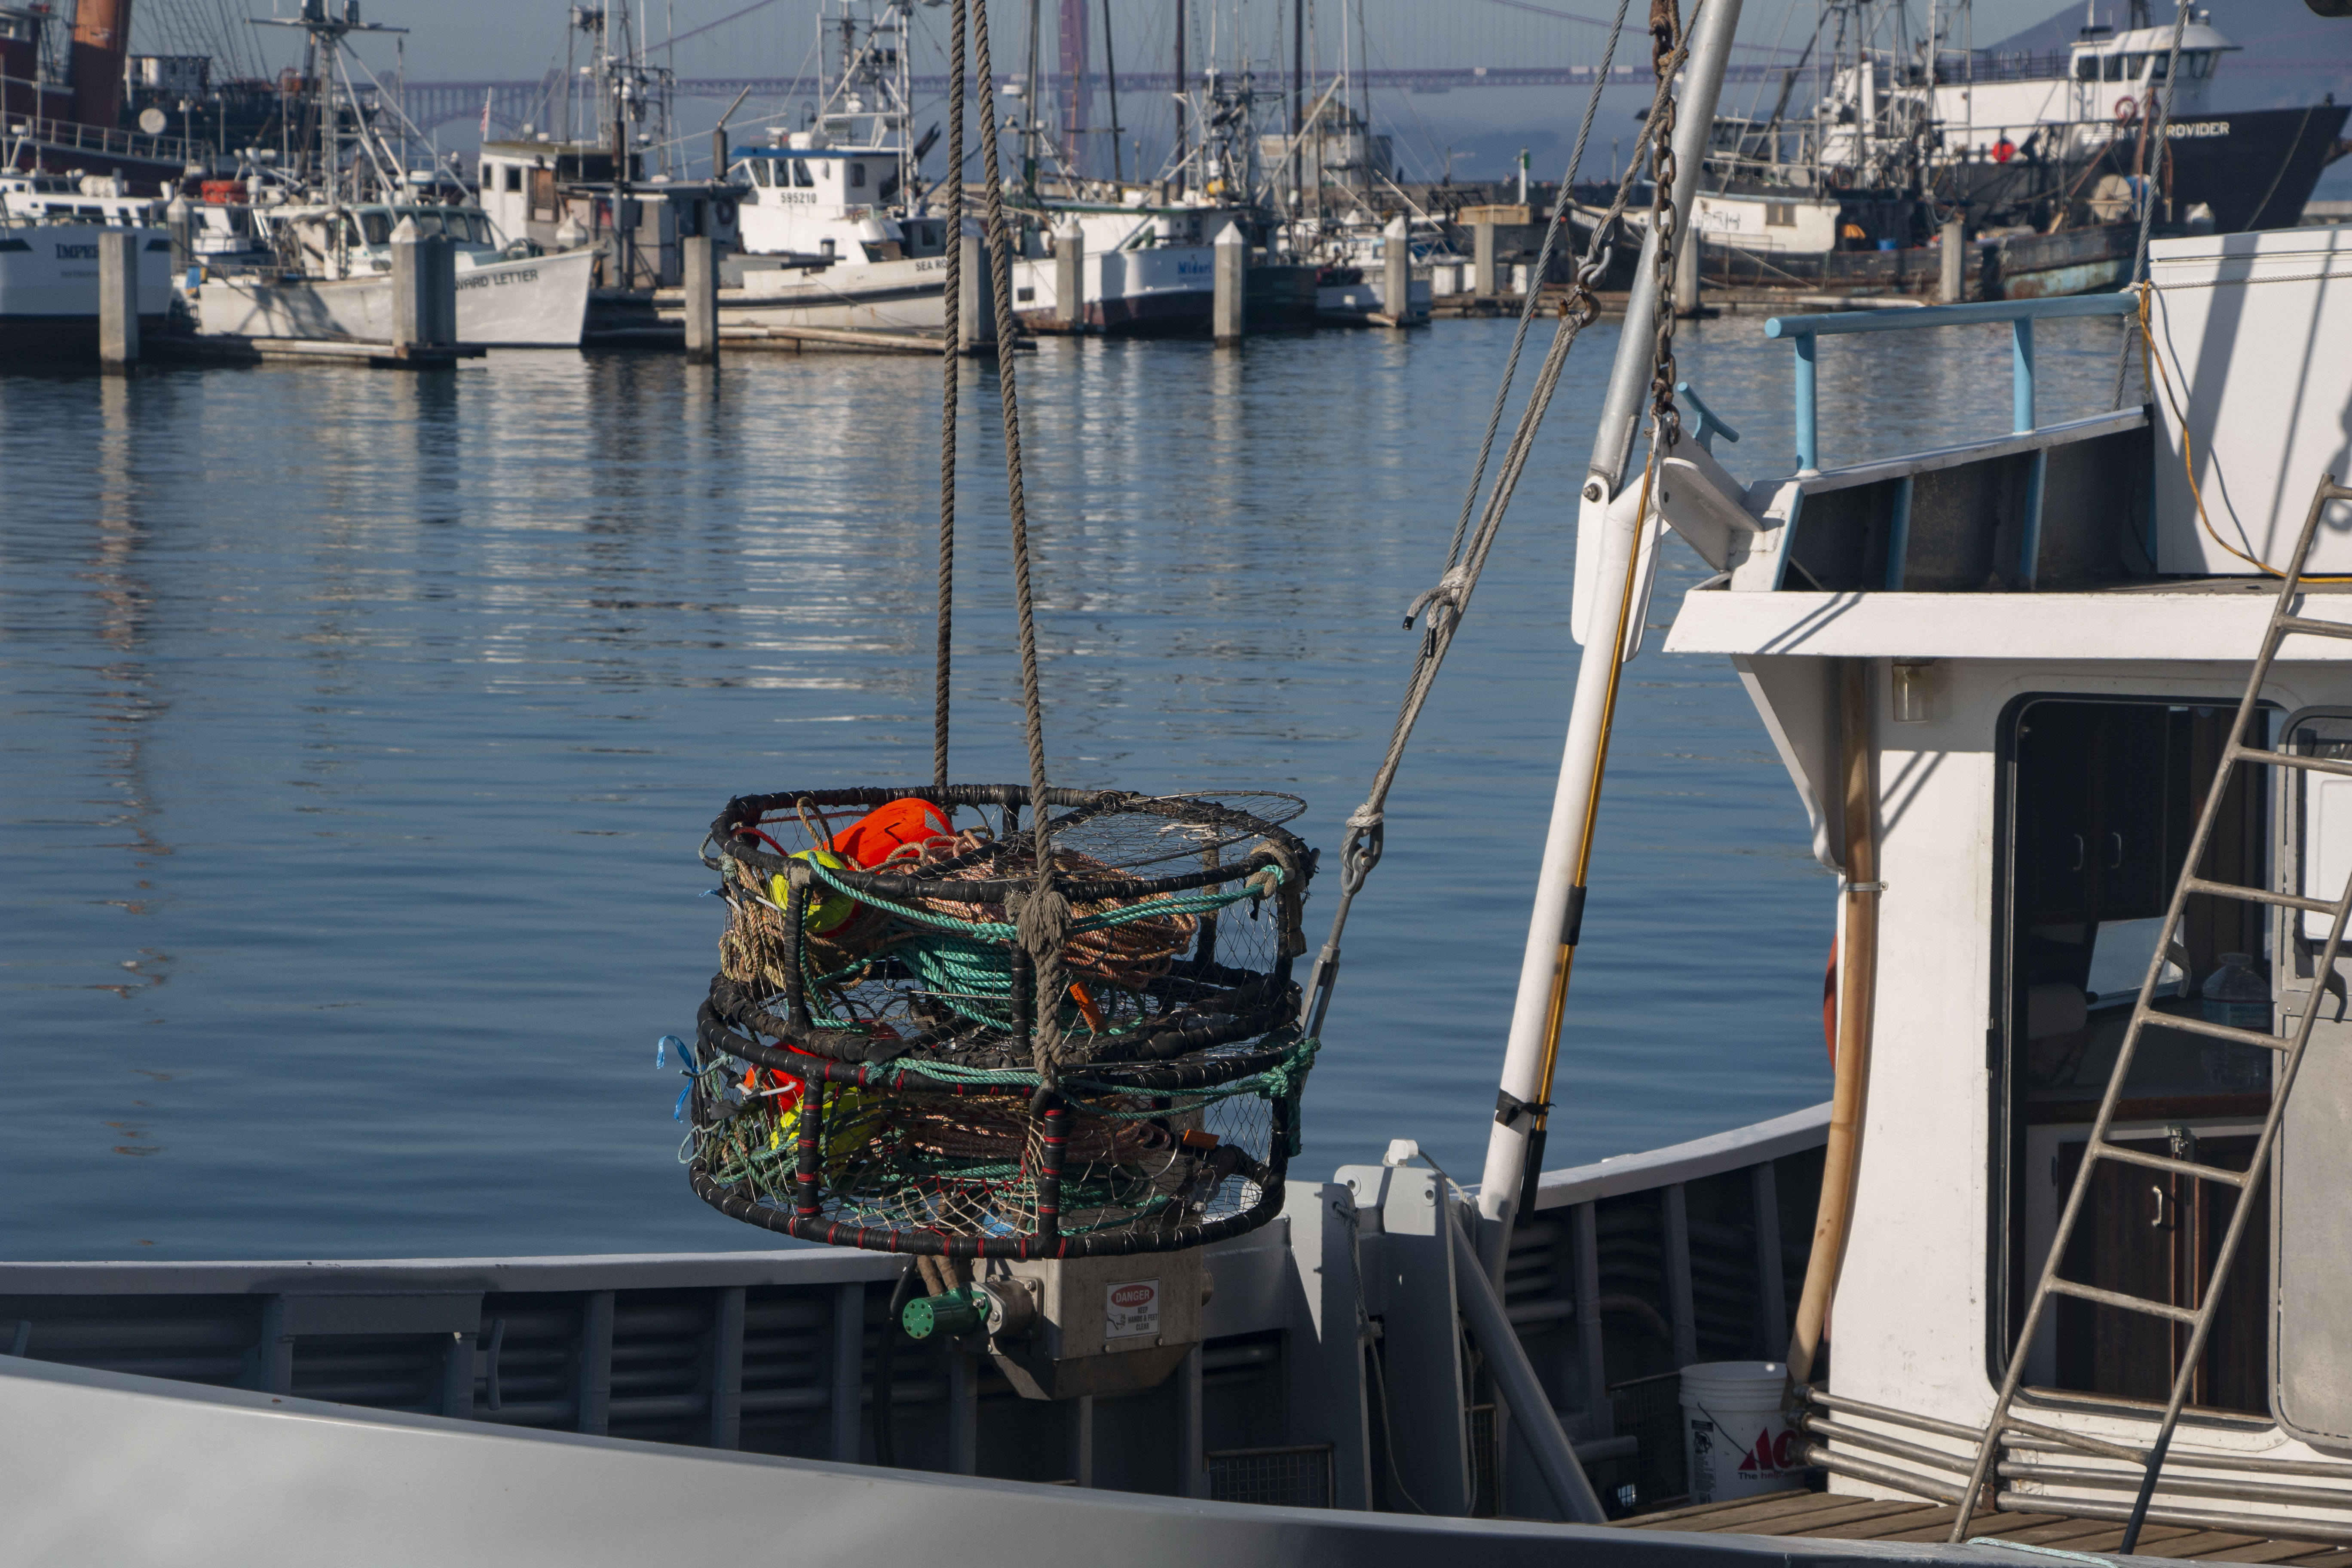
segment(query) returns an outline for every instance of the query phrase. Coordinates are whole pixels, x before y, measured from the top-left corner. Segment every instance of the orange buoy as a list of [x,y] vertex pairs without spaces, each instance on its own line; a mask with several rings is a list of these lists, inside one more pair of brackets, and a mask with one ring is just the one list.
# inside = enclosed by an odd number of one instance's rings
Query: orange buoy
[[939,806],[919,797],[906,797],[877,807],[833,837],[833,847],[862,870],[877,870],[909,847],[919,849],[934,840],[953,836],[945,813]]

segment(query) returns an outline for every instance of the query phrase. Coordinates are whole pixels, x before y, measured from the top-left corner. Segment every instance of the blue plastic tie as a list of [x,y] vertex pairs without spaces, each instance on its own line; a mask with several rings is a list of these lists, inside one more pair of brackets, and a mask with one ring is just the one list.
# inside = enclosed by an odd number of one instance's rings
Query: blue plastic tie
[[686,1049],[685,1043],[676,1036],[665,1035],[657,1040],[656,1064],[658,1069],[666,1065],[666,1054],[668,1047],[675,1046],[680,1050],[682,1059],[686,1059]]
[[688,1087],[681,1091],[674,1107],[673,1117],[674,1121],[682,1121],[685,1108],[693,1086],[690,1079]]

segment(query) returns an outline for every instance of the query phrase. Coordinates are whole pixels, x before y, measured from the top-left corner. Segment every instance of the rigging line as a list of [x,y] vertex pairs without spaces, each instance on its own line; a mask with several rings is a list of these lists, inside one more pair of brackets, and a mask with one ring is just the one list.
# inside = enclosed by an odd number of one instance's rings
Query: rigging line
[[[1014,915],[1020,941],[1034,967],[1037,1002],[1032,1013],[1034,1061],[1041,1080],[1040,1097],[1050,1096],[1059,1058],[1064,935],[1068,918],[1067,902],[1054,888],[1045,763],[1018,405],[1016,360],[1012,344],[1018,322],[1013,309],[1010,242],[1006,228],[987,0],[970,0],[978,67],[989,263],[994,307],[996,364],[1002,406],[1032,818],[1033,889]],[[1024,115],[1035,112],[1024,99]]]
[[1447,553],[1446,567],[1451,570],[1459,555],[1504,412],[1522,349],[1532,321],[1532,306],[1549,266],[1557,236],[1572,204],[1573,179],[1581,161],[1631,0],[1621,0],[1580,127],[1566,174],[1562,180],[1536,268],[1531,268],[1528,295],[1523,304],[1490,416]]
[[[1687,53],[1688,26],[1657,76],[1653,101],[1609,209],[1594,226],[1569,303],[1499,472],[1495,489],[1465,558],[1430,598],[1446,595],[1432,615],[1392,732],[1391,743],[1364,805],[1350,816],[1342,847],[1342,887],[1330,930],[1304,988],[1301,1018],[1306,1034],[1318,1035],[1339,969],[1339,942],[1354,897],[1381,856],[1383,803],[1402,761],[1404,750],[1489,555],[1573,343],[1600,311],[1591,289],[1606,267],[1607,239],[1622,220],[1645,153],[1658,127],[1671,125],[1671,88]],[[1691,14],[1694,24],[1703,4]]]
[[950,176],[945,180],[947,254],[944,289],[946,318],[942,340],[940,520],[939,524],[935,692],[934,778],[942,788],[949,781],[953,562],[961,353],[960,338],[965,148],[967,15],[961,0],[956,0],[951,19],[951,66],[948,99]]
[[713,21],[676,36],[668,41],[672,45],[696,38],[774,5],[779,0],[755,0],[752,4]]
[[1617,25],[1607,23],[1599,18],[1564,11],[1534,3],[1530,0],[1488,0],[1489,4],[1543,16],[1550,18],[1590,25],[1612,27],[1611,37],[1612,44],[1616,36],[1616,26],[1622,24],[1622,12]]
[[[2189,6],[2184,3],[2178,6],[2168,60],[2165,89],[2149,140],[2155,152],[2144,177],[2147,183],[2140,193],[2141,211],[2133,267],[2127,286],[2137,286],[2146,276],[2157,177],[2168,154],[2168,139],[2166,135],[2178,77],[2179,55]],[[2119,347],[2112,406],[2122,407],[2131,355],[2132,333],[2127,326]]]

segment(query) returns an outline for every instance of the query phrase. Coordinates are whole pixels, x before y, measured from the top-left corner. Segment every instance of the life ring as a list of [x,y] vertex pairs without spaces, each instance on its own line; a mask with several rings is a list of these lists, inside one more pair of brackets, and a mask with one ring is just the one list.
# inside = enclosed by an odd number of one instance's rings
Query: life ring
[[2129,125],[2136,121],[2139,112],[2139,104],[2137,97],[2126,97],[2118,100],[2115,107],[2114,116],[2119,125]]
[[719,225],[732,225],[737,220],[738,207],[734,199],[721,197],[714,205],[714,218]]

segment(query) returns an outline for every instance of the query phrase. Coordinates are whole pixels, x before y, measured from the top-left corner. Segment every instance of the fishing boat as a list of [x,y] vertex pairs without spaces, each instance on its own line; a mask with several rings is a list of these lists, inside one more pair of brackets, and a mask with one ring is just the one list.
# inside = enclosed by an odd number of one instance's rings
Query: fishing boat
[[[2329,103],[2250,111],[2213,108],[2214,81],[2238,45],[2193,7],[2158,26],[2141,0],[2123,30],[2099,24],[2093,5],[2075,38],[2060,51],[1951,50],[1948,35],[1912,42],[1902,8],[1867,5],[1824,11],[1768,115],[1719,118],[1707,154],[1712,176],[1694,218],[1706,237],[1705,276],[1717,286],[1808,292],[1933,295],[1949,285],[1940,246],[1965,242],[1970,250],[1958,269],[1968,298],[2014,299],[2116,289],[2133,270],[2144,204],[2159,233],[2231,233],[2294,226],[2322,171],[2336,159],[2348,107]],[[1791,113],[1791,93],[1810,61],[1822,84],[1817,103]]]
[[313,82],[319,142],[306,165],[250,155],[232,180],[203,183],[204,201],[186,212],[190,271],[180,286],[200,336],[392,341],[394,317],[394,243],[404,237],[445,241],[455,266],[457,342],[472,347],[576,347],[581,341],[597,248],[583,243],[551,251],[522,236],[503,235],[451,171],[412,154],[413,129],[381,101],[371,105],[353,89],[345,58],[351,35],[404,31],[359,21],[350,9],[332,16],[315,0],[287,26],[301,28],[321,68]]
[[153,220],[154,203],[125,194],[121,177],[0,174],[0,359],[13,365],[94,357],[100,331],[100,240],[107,234],[131,233],[140,264],[136,288],[142,330],[161,330],[171,310],[170,237]]
[[457,331],[460,343],[504,347],[576,347],[580,342],[596,252],[584,246],[551,254],[534,254],[528,245],[501,241],[484,213],[471,205],[387,201],[310,204],[251,209],[272,265],[252,269],[200,260],[195,284],[185,290],[201,334],[252,338],[342,338],[387,342],[394,336],[393,245],[403,237],[442,237],[452,251],[456,268]]
[[[2159,240],[2145,288],[2101,295],[1774,319],[1763,335],[1790,344],[1794,454],[1739,453],[1738,410],[1659,384],[1654,332],[1620,333],[1578,502],[1573,697],[1480,1180],[1461,1184],[1405,1136],[1321,1177],[1251,1165],[1249,1215],[1184,1247],[1149,1229],[1055,1253],[1054,1228],[923,1236],[907,1216],[831,1219],[816,1200],[843,1153],[801,1100],[797,1185],[759,1196],[698,1175],[704,1198],[779,1229],[863,1243],[761,1253],[320,1262],[0,1263],[0,1456],[15,1556],[26,1563],[286,1560],[367,1550],[399,1562],[624,1563],[692,1546],[843,1563],[1065,1553],[1146,1564],[1481,1562],[2016,1563],[2126,1558],[2323,1563],[2352,1541],[2352,1357],[2341,1301],[2346,934],[2352,919],[2352,491],[2340,485],[2352,240],[2320,228]],[[1586,924],[1612,917],[1586,889],[1613,723],[1669,546],[1714,569],[1673,609],[1665,647],[1731,662],[1835,889],[1830,1103],[1674,1146],[1545,1171],[1549,1121],[1580,1114],[1575,957]],[[1876,452],[1822,357],[1920,354],[1990,333],[2010,357],[2008,427],[1965,407],[1927,450]],[[2147,358],[2152,400],[2054,420],[2039,395],[2035,326],[2067,318],[2111,321]],[[1391,763],[1473,598],[1549,399],[1547,380],[1523,407],[1479,526],[1434,585]],[[1662,75],[1676,94],[1682,217],[1739,16],[1737,0],[1706,8]],[[1392,766],[1349,818],[1330,934],[1295,993],[1297,1037],[1323,1029],[1349,907],[1381,859]],[[914,894],[803,854],[775,857],[776,931],[843,930],[856,897]],[[721,1022],[699,1028],[687,1072],[698,1139],[745,1110],[769,1058]],[[825,1072],[863,1117],[919,1042],[870,1029]],[[1647,237],[1628,316],[1671,333],[1675,223]],[[709,840],[748,858],[761,811],[792,796],[733,799]],[[1249,826],[1250,885],[1271,891],[1298,852]],[[997,805],[1006,845],[1018,787],[966,793]],[[781,982],[802,1031],[807,966]],[[739,915],[766,894],[728,869]],[[864,809],[919,790],[844,791]]]
[[[721,146],[718,153],[740,253],[724,262],[718,310],[721,329],[934,331],[944,329],[949,225],[926,202],[920,167],[937,135],[912,140],[911,0],[889,0],[875,14],[855,0],[836,0],[822,19],[822,34],[836,55],[824,100],[803,129],[773,128],[769,145],[740,148]],[[684,293],[674,290],[656,299],[663,321],[683,321]]]

